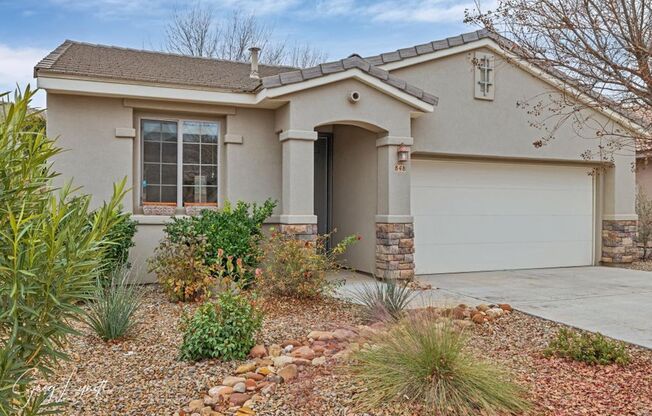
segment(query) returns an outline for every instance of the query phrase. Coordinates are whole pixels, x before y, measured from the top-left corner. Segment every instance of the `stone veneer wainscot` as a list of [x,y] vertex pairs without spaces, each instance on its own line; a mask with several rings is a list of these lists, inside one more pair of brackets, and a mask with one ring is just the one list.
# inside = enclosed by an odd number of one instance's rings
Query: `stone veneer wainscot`
[[412,223],[376,223],[376,277],[383,279],[401,279],[405,280],[414,278],[414,229]]
[[607,264],[613,264],[630,263],[638,257],[638,249],[636,244],[637,224],[637,220],[603,220],[602,225],[602,255],[601,262]]

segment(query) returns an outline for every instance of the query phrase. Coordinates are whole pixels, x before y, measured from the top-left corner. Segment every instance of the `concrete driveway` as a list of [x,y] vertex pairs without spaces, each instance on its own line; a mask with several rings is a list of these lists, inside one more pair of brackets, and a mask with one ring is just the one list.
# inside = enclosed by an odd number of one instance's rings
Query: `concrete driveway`
[[[481,302],[496,303],[508,303],[523,312],[583,329],[602,333],[608,336],[646,347],[652,348],[652,272],[648,272],[606,267],[576,267],[568,268],[485,272],[418,276],[419,280],[440,289],[431,291],[436,299],[447,298],[453,300],[476,300],[476,304]],[[421,300],[427,302],[428,294]]]

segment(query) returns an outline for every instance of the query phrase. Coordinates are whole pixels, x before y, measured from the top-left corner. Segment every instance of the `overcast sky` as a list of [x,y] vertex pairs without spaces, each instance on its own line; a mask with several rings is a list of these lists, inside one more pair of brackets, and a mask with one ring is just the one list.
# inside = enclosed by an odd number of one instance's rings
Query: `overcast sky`
[[[330,59],[338,59],[354,53],[370,55],[430,41],[476,29],[463,24],[464,10],[473,7],[473,0],[392,0],[370,1],[354,0],[310,1],[288,0],[203,0],[201,4],[213,6],[218,15],[227,16],[235,9],[254,11],[260,20],[274,27],[275,36],[280,40],[307,42],[325,51]],[[37,62],[66,39],[96,43],[146,49],[162,49],[164,42],[164,27],[175,8],[183,8],[187,2],[176,0],[0,0],[0,91],[13,90],[17,84],[22,86],[32,81],[32,69]],[[45,106],[44,97],[40,93],[35,106]],[[491,1],[484,0],[483,7]]]

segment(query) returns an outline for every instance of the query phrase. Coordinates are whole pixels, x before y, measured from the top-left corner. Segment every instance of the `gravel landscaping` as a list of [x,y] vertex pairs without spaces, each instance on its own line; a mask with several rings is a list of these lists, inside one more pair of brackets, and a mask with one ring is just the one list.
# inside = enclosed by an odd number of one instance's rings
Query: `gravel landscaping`
[[[130,338],[114,343],[104,343],[85,328],[81,328],[82,335],[72,337],[68,350],[73,360],[63,365],[49,385],[55,387],[56,394],[72,401],[65,414],[124,415],[174,414],[193,400],[202,399],[211,387],[219,386],[227,376],[233,376],[242,362],[222,363],[216,360],[189,363],[177,360],[181,334],[176,326],[183,307],[169,302],[157,286],[148,286],[144,304],[138,315],[139,323]],[[632,362],[625,367],[611,366],[594,366],[552,358],[544,358],[541,352],[561,325],[514,311],[490,322],[470,326],[471,340],[469,346],[478,356],[502,364],[513,372],[515,380],[528,388],[530,399],[536,404],[531,414],[560,415],[652,415],[652,351],[629,346]],[[355,383],[346,372],[342,361],[329,357],[326,365],[303,365],[290,382],[278,384],[275,393],[268,395],[264,403],[256,403],[253,407],[257,415],[356,415],[354,400],[363,387]],[[289,339],[306,340],[308,333],[314,330],[332,331],[344,327],[358,328],[357,306],[334,300],[314,301],[269,300],[262,303],[266,314],[260,341],[266,345],[283,344]],[[422,414],[418,408],[388,408],[373,413],[379,415],[407,415]]]
[[645,271],[652,271],[652,262],[651,258],[646,260],[637,260],[633,262],[632,263],[619,265],[619,267],[636,270]]

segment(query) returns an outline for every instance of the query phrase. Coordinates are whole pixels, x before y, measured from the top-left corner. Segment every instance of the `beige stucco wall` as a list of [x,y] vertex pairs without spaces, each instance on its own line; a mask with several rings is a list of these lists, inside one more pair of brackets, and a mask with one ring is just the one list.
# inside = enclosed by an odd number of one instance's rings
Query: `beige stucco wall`
[[[581,154],[588,149],[596,149],[599,141],[583,138],[596,136],[590,131],[576,131],[572,123],[565,123],[555,134],[555,139],[542,148],[535,148],[532,143],[545,134],[540,130],[531,126],[531,122],[539,120],[517,107],[517,102],[525,100],[535,104],[548,93],[556,91],[551,85],[500,59],[496,54],[495,73],[495,99],[491,101],[474,99],[474,79],[473,52],[456,55],[392,71],[396,75],[438,96],[441,101],[433,113],[424,115],[412,121],[412,135],[415,141],[413,151],[434,154],[510,158],[525,158],[541,160],[583,162]],[[631,168],[635,155],[617,155],[615,161],[615,167],[607,170],[605,174],[604,205],[605,215],[633,215],[635,178]],[[608,122],[606,118],[596,113],[591,113],[593,118],[603,124]],[[557,118],[546,125],[550,128]]]
[[333,150],[332,173],[333,182],[332,207],[332,215],[333,227],[337,229],[334,239],[335,243],[352,234],[358,234],[363,238],[352,246],[345,255],[346,265],[355,269],[369,273],[373,273],[375,268],[375,226],[377,175],[375,135],[371,132],[357,127],[351,126],[336,125],[333,129]]
[[648,160],[642,159],[638,159],[636,163],[636,179],[637,187],[640,187],[643,191],[648,197],[652,197],[652,162]]
[[[132,128],[132,110],[123,106],[120,99],[51,94],[47,95],[48,118],[47,129],[49,137],[57,137],[57,145],[65,150],[54,158],[54,169],[62,175],[56,179],[57,185],[73,178],[75,186],[83,186],[82,191],[93,195],[92,207],[97,207],[111,196],[114,183],[127,177],[129,187],[133,179],[133,141],[129,138],[115,138],[116,128]],[[130,212],[133,208],[130,193],[124,200],[124,209]]]
[[[352,121],[358,123],[366,123],[366,127],[379,131],[383,130],[394,136],[410,136],[410,122],[409,113],[414,110],[409,106],[355,79],[349,79],[316,88],[309,89],[281,97],[283,99],[291,100],[287,108],[282,108],[277,118],[277,131],[288,129],[312,131],[316,126]],[[355,104],[348,101],[348,94],[354,90],[360,93],[360,100]]]

